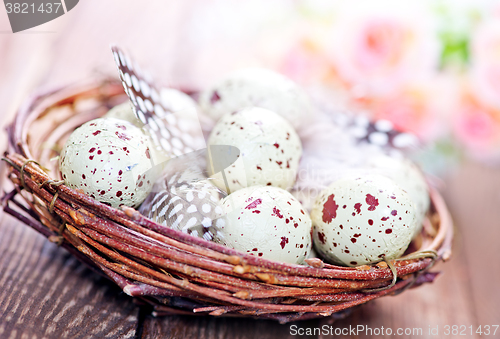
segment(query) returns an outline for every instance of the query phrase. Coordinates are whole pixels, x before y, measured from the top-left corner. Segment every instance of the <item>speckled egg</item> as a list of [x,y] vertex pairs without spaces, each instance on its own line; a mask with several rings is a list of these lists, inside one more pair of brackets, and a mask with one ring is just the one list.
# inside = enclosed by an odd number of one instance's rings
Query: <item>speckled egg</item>
[[354,266],[374,263],[386,259],[393,259],[402,255],[410,243],[416,227],[416,219],[414,203],[406,192],[392,180],[382,175],[375,174],[371,175],[346,177],[334,182],[319,195],[314,204],[311,214],[313,225],[313,234],[315,249],[327,260],[332,263],[350,266]]
[[[251,107],[232,113],[227,114],[219,120],[209,136],[208,145],[228,145],[237,147],[240,152],[239,158],[229,167],[225,171],[226,179],[230,193],[245,187],[256,185],[274,186],[286,189],[292,187],[295,182],[297,170],[302,152],[301,141],[292,126],[278,114],[263,108]],[[217,173],[215,183],[222,189],[226,189],[221,173]],[[213,175],[209,160],[208,172]]]
[[220,118],[225,114],[233,112],[246,107],[255,106],[265,108],[273,111],[282,116],[296,128],[300,127],[302,122],[312,111],[312,107],[308,97],[303,90],[292,81],[284,76],[269,69],[257,68],[247,68],[233,72],[220,81],[211,88],[201,93],[200,98],[200,105],[205,112],[211,117],[216,120]]
[[371,173],[375,173],[384,175],[392,179],[404,190],[408,193],[415,204],[417,224],[414,235],[418,234],[421,231],[424,219],[430,204],[430,198],[428,190],[428,185],[422,172],[417,166],[417,165],[407,158],[396,158],[383,155],[378,155],[369,158],[366,165],[369,169]]
[[255,186],[245,188],[231,194],[221,201],[225,215],[223,223],[213,240],[227,246],[252,255],[280,262],[293,263],[301,263],[308,256],[312,246],[311,231],[311,219],[301,205],[289,192],[275,187]]
[[152,166],[149,141],[139,128],[126,121],[112,118],[101,118],[87,122],[73,132],[64,146],[59,158],[59,168],[66,185],[75,189],[80,189],[88,195],[96,200],[115,207],[122,205],[134,207],[140,204],[147,196],[155,180],[148,171]]
[[130,102],[125,102],[125,103],[118,105],[114,107],[105,114],[102,118],[113,118],[117,119],[124,120],[132,124],[141,129],[142,133],[149,139],[151,140],[151,145],[149,148],[152,161],[154,165],[162,163],[168,160],[169,156],[162,150],[155,147],[150,138],[150,135],[147,129],[141,121],[136,117]]
[[129,122],[140,128],[144,125],[135,115],[132,107],[132,103],[129,101],[126,102],[119,105],[115,106],[106,113],[102,118],[112,118],[124,120]]

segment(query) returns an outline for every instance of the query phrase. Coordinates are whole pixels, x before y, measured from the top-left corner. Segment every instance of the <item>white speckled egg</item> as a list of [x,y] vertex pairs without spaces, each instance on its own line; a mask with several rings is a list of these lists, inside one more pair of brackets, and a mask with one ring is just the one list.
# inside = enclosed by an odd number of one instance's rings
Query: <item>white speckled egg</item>
[[410,243],[416,226],[416,219],[414,203],[406,192],[392,180],[382,175],[375,174],[371,175],[347,177],[334,182],[318,196],[311,212],[311,217],[313,224],[313,235],[315,248],[324,258],[333,263],[350,266],[355,266],[374,263],[386,259],[393,259],[402,255]]
[[125,103],[118,105],[114,107],[105,114],[102,118],[113,118],[117,119],[124,120],[131,123],[137,127],[141,129],[142,133],[151,141],[150,150],[150,154],[154,165],[162,163],[169,159],[168,155],[163,151],[161,149],[157,149],[152,142],[152,139],[150,139],[150,135],[146,128],[144,128],[144,124],[136,117],[130,102],[125,102]]
[[201,93],[200,98],[200,105],[205,112],[211,117],[216,120],[220,118],[225,114],[239,110],[246,107],[255,106],[265,108],[273,111],[282,116],[296,128],[300,127],[304,117],[308,116],[312,111],[312,107],[308,97],[303,90],[292,81],[284,76],[269,69],[257,68],[247,68],[233,72],[220,81],[213,87]]
[[311,231],[311,220],[299,202],[288,192],[277,187],[254,186],[245,188],[231,194],[222,200],[222,205],[225,215],[225,222],[214,237],[214,241],[218,242],[227,246],[252,255],[280,262],[293,263],[301,263],[308,256],[312,246]]
[[371,173],[376,173],[384,175],[392,179],[404,190],[408,193],[415,204],[416,212],[417,225],[414,236],[418,234],[421,230],[425,216],[430,204],[430,199],[427,182],[421,171],[411,160],[404,158],[396,158],[383,155],[378,155],[368,159],[367,166]]
[[59,158],[59,168],[66,185],[75,189],[80,189],[91,197],[99,201],[115,207],[122,205],[134,207],[140,204],[147,196],[155,180],[148,171],[152,166],[149,141],[139,128],[126,121],[112,118],[101,118],[87,122],[73,132],[64,146]]
[[[208,145],[228,145],[237,147],[240,151],[240,155],[236,162],[225,170],[226,178],[231,192],[246,187],[255,185],[274,186],[286,189],[292,187],[295,182],[297,170],[302,151],[301,141],[293,128],[285,119],[273,112],[263,108],[251,107],[232,113],[227,114],[219,120],[209,136]],[[226,189],[225,185],[221,178],[221,173],[217,173],[215,183],[222,189]],[[208,171],[210,175],[214,174],[208,161]]]

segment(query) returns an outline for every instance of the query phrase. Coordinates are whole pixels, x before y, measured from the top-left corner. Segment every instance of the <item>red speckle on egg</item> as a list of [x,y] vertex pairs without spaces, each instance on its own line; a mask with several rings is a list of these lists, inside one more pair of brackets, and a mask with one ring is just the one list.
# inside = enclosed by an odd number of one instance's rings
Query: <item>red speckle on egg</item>
[[279,148],[279,144],[278,143],[274,143],[274,146],[277,148]]
[[89,151],[89,153],[91,153],[95,151],[95,147],[92,147]]
[[390,218],[388,217],[382,217],[381,219],[382,221],[386,221]]
[[85,174],[82,174],[82,179],[86,179],[86,178]]
[[391,234],[392,233],[392,229],[386,229],[385,232],[387,234]]
[[320,240],[322,244],[325,244],[326,242],[325,234],[322,232],[318,232],[317,235],[318,235],[318,239]]
[[276,161],[276,163],[280,166],[281,166],[283,162],[281,161]]
[[286,237],[281,237],[281,240],[280,245],[283,250],[285,246],[289,241],[290,240]]
[[88,159],[93,160],[94,156],[93,155],[88,157],[90,158]]
[[370,205],[371,206],[367,209],[370,211],[374,211],[379,204],[378,199],[377,199],[373,196],[371,194],[367,194],[365,200],[368,205]]
[[392,210],[391,213],[391,215],[396,216],[397,214],[397,210]]
[[356,203],[354,206],[355,209],[357,214],[360,214],[361,210],[361,205],[363,204],[359,203]]
[[94,136],[96,136],[102,132],[99,130],[96,131],[92,133]]
[[123,172],[121,171],[123,170],[119,170],[118,175],[122,175]]
[[357,262],[355,261],[351,261],[350,264],[353,265],[357,265]]
[[336,213],[339,206],[336,203],[334,199],[334,194],[331,194],[328,198],[323,207],[322,216],[322,221],[326,223],[330,223],[335,217],[336,219]]
[[262,199],[257,199],[245,207],[245,209],[250,209],[248,210],[255,208],[260,204],[262,203]]
[[253,211],[252,212],[252,213],[259,214],[262,212],[259,210],[255,210]]
[[284,217],[282,216],[284,215],[280,214],[280,210],[275,207],[277,206],[273,207],[273,212],[272,216],[276,216],[280,218],[281,219]]
[[370,219],[369,218],[368,223],[370,226],[373,225],[373,221],[374,220]]
[[354,238],[352,238],[350,239],[352,243],[356,243],[357,240]]
[[297,228],[298,227],[298,223],[294,223],[294,227]]
[[117,131],[115,133],[119,139],[127,141],[131,139],[131,137],[124,133],[121,133]]
[[145,154],[146,152],[146,156],[149,160],[150,158],[150,152],[149,148],[147,148]]
[[122,191],[118,191],[116,194],[117,197],[120,197],[122,195]]
[[257,166],[255,167],[259,170],[261,170],[263,169],[259,166]]
[[140,181],[138,185],[138,187],[142,187],[143,185],[143,181]]

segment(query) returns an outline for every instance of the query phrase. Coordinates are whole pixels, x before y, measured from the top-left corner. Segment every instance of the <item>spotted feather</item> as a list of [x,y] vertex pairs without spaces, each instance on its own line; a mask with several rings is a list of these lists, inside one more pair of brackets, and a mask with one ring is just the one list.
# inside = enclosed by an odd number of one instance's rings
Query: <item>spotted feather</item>
[[119,71],[121,80],[125,91],[133,105],[135,116],[144,125],[143,127],[149,134],[156,147],[166,153],[170,157],[177,156],[194,151],[205,146],[200,144],[200,139],[198,135],[194,137],[185,132],[185,124],[182,123],[182,117],[171,109],[162,97],[161,93],[156,85],[146,77],[136,63],[122,50],[116,46],[112,46],[112,51],[116,65]]

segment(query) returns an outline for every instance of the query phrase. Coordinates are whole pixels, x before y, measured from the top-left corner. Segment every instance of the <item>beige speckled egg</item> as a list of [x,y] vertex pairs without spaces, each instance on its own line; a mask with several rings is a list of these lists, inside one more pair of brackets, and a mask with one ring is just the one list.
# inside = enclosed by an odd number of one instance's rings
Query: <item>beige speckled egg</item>
[[366,165],[369,169],[371,173],[376,173],[384,175],[392,179],[403,189],[408,193],[415,204],[416,212],[417,225],[414,236],[421,231],[424,219],[430,204],[430,198],[428,190],[428,186],[424,176],[421,171],[411,160],[404,158],[396,158],[383,155],[378,155],[369,158]]
[[106,113],[102,118],[112,118],[124,120],[129,122],[140,128],[144,125],[135,115],[132,107],[132,103],[129,101],[126,102],[119,105],[115,106]]
[[245,188],[231,194],[222,200],[222,205],[225,215],[218,231],[215,236],[214,241],[252,255],[280,262],[293,263],[301,263],[308,256],[312,246],[311,231],[311,222],[310,218],[299,202],[287,191],[276,187],[255,186]]
[[140,129],[127,121],[111,118],[101,118],[87,122],[73,132],[64,146],[59,158],[59,168],[66,185],[75,189],[80,189],[94,199],[114,207],[122,205],[136,207],[146,198],[155,180],[149,170],[152,166],[149,140]]
[[200,98],[200,105],[205,112],[216,121],[224,115],[244,108],[253,106],[265,108],[275,112],[283,117],[296,128],[299,128],[304,119],[312,112],[312,106],[308,97],[302,89],[291,80],[280,74],[268,69],[260,68],[246,68],[234,72],[225,77],[211,88],[201,93]]
[[402,255],[410,243],[416,227],[416,216],[414,203],[406,192],[392,180],[382,175],[375,174],[371,175],[346,177],[334,182],[317,197],[311,212],[311,217],[313,224],[313,234],[315,249],[326,259],[332,263],[350,266],[354,266],[374,263],[386,259],[393,259]]
[[[208,145],[228,145],[238,147],[240,155],[236,162],[225,170],[226,177],[230,192],[246,187],[256,185],[263,185],[274,186],[286,189],[292,187],[295,182],[297,170],[302,151],[301,141],[293,128],[285,119],[273,112],[263,108],[251,107],[232,113],[227,114],[219,120],[209,136]],[[222,189],[226,189],[219,172],[215,177],[214,183]],[[213,173],[210,164],[207,171],[212,175]]]

